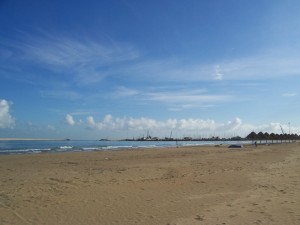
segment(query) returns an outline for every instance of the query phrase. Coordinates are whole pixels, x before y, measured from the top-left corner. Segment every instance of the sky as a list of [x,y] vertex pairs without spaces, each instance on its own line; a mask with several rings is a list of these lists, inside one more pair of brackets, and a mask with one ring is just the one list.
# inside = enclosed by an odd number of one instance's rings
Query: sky
[[281,133],[280,125],[286,133],[300,133],[300,98],[299,94],[300,80],[300,2],[296,0],[159,0],[108,0],[73,1],[44,0],[36,1],[0,0],[0,138],[65,138],[78,139],[123,138],[142,137],[149,132],[152,136],[165,137],[176,137],[245,136],[252,131]]

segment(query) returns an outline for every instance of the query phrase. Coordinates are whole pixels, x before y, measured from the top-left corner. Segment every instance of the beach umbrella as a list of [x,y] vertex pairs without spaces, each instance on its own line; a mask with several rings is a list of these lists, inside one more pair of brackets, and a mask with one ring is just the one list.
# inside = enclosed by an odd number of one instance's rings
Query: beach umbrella
[[275,139],[277,140],[277,144],[280,139],[280,135],[279,134],[275,134]]
[[257,134],[260,141],[261,144],[261,141],[265,139],[265,137],[264,133],[260,132]]
[[279,139],[281,140],[281,144],[282,143],[284,139],[284,135],[282,134],[278,135],[280,136]]
[[300,137],[296,134],[293,134],[293,138],[294,140],[298,140],[299,138]]
[[272,141],[272,144],[273,142],[276,138],[276,135],[273,133],[272,132],[269,136]]
[[251,140],[252,140],[252,142],[255,140],[259,139],[258,138],[257,134],[253,131],[249,134],[248,135],[246,138],[246,139]]
[[265,131],[264,136],[267,144],[267,140],[270,139],[270,136],[268,132],[266,132]]
[[258,138],[257,134],[253,131],[245,137],[247,138],[245,139],[252,139],[250,140],[258,139]]

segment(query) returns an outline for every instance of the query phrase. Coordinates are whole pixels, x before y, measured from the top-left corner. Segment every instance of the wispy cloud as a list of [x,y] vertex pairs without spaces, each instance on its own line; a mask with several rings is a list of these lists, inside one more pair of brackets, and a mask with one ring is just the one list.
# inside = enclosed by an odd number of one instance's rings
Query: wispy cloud
[[223,74],[221,72],[220,67],[218,64],[216,67],[215,65],[215,70],[213,74],[213,78],[216,80],[222,80],[223,78]]
[[51,125],[48,125],[47,128],[49,131],[56,131],[57,130],[55,126]]
[[143,59],[136,62],[123,68],[122,69],[122,74],[126,74],[129,79],[133,79],[139,81],[153,81],[154,79],[159,82],[170,82],[174,83],[179,82],[187,82],[205,80],[212,80],[211,75],[213,71],[214,66],[210,65],[204,65],[200,62],[196,62],[193,59],[193,63],[185,63],[180,60],[180,56],[176,59],[174,58],[152,59]]
[[41,96],[43,97],[59,99],[72,100],[78,100],[82,98],[82,96],[81,94],[71,90],[56,90],[52,89],[54,90],[46,90],[40,91]]
[[287,92],[288,93],[283,93],[282,96],[285,97],[293,97],[297,96],[297,93],[293,93]]
[[128,88],[123,86],[120,86],[116,88],[113,94],[113,97],[117,97],[119,98],[126,97],[135,96],[141,93],[137,90],[132,88]]
[[300,54],[292,52],[286,52],[283,50],[278,49],[275,53],[263,53],[247,57],[228,60],[226,62],[220,63],[220,67],[222,68],[222,72],[227,79],[246,80],[259,80],[263,79],[268,80],[276,78],[291,76],[299,76],[300,67],[299,62],[300,58]]
[[119,88],[112,94],[113,98],[127,98],[134,97],[135,101],[140,102],[150,102],[163,104],[168,107],[172,111],[176,111],[191,108],[207,107],[211,107],[217,104],[226,102],[234,100],[234,96],[223,94],[213,94],[209,93],[206,89],[195,88],[191,87],[188,89],[182,89],[179,87],[166,87],[168,86],[161,87],[157,87],[148,87],[142,90],[132,89],[124,87]]
[[291,75],[300,75],[300,66],[299,64],[300,54],[294,51],[283,49],[275,49],[270,53],[266,51],[255,55],[224,59],[209,63],[205,63],[195,58],[191,58],[191,60],[182,60],[180,56],[173,57],[155,58],[147,57],[142,54],[134,44],[121,43],[111,40],[105,42],[88,38],[80,38],[46,34],[33,36],[27,34],[22,41],[13,41],[7,42],[5,49],[7,53],[0,55],[1,58],[14,60],[14,65],[17,59],[22,59],[22,63],[16,63],[23,67],[26,62],[53,72],[58,76],[70,78],[78,84],[87,85],[97,83],[108,77],[114,76],[133,81],[139,81],[180,82],[209,81],[232,80],[250,80],[271,79],[275,77],[283,77]]
[[33,38],[23,45],[20,46],[20,48],[26,50],[27,54],[25,56],[38,60],[43,63],[58,66],[79,66],[83,68],[89,64],[93,64],[96,62],[96,66],[101,66],[111,64],[118,62],[134,59],[139,55],[131,46],[122,45],[124,46],[118,46],[106,44],[106,45],[90,40],[80,40],[62,37],[62,38],[55,37],[50,39],[38,38]]
[[124,73],[138,80],[143,79],[150,80],[157,79],[158,81],[179,82],[184,82],[188,83],[198,81],[204,81],[237,80],[241,81],[250,80],[267,80],[279,78],[283,78],[289,76],[299,76],[300,67],[299,63],[300,57],[299,53],[290,49],[282,49],[278,48],[271,51],[266,51],[251,55],[233,58],[227,58],[220,60],[216,60],[211,63],[205,63],[192,57],[190,61],[181,60],[180,56],[171,58],[153,59],[147,59],[138,61],[133,64],[123,68]]
[[[134,44],[119,43],[111,40],[105,42],[88,38],[72,37],[45,34],[33,36],[26,34],[22,41],[7,41],[5,49],[7,53],[0,55],[3,64],[12,64],[11,69],[15,67],[13,74],[19,74],[19,79],[30,80],[38,83],[43,90],[39,92],[42,97],[53,98],[74,101],[74,100],[93,101],[104,98],[103,96],[118,98],[130,98],[142,102],[146,101],[163,104],[170,110],[176,111],[198,107],[212,107],[218,104],[235,100],[234,94],[238,92],[243,94],[242,86],[248,85],[248,94],[250,89],[249,79],[259,84],[259,80],[271,80],[275,78],[283,78],[287,76],[299,76],[300,66],[300,54],[296,52],[289,54],[279,48],[271,53],[266,52],[251,56],[236,58],[229,58],[208,63],[204,63],[196,58],[189,60],[181,60],[181,56],[158,58],[145,57]],[[23,71],[27,71],[28,75],[32,66],[47,71],[47,77],[33,69],[36,75],[23,76]],[[87,89],[86,86],[99,84],[104,78],[110,86],[97,89]],[[182,84],[187,89],[176,87],[172,89],[167,87],[150,89],[156,85],[162,87],[163,85],[174,86]],[[41,83],[49,83],[49,81],[45,82],[45,78],[50,78],[53,82],[45,88]],[[293,97],[296,93],[283,93],[284,97]],[[216,84],[220,85],[210,89],[206,84]],[[0,70],[4,71],[10,66],[1,66]],[[65,86],[58,87],[54,82],[64,84]],[[227,83],[225,88],[221,90],[221,85]],[[239,81],[237,86],[235,82],[230,81]],[[200,88],[195,88],[198,83]],[[203,91],[201,87],[208,89]]]
[[101,81],[107,74],[106,70],[108,65],[109,66],[133,60],[139,57],[139,52],[132,46],[128,44],[107,42],[106,43],[93,40],[86,38],[73,38],[56,35],[38,35],[34,36],[26,34],[25,33],[23,41],[12,41],[7,44],[16,53],[7,55],[6,58],[10,58],[14,57],[22,59],[23,64],[27,62],[36,66],[46,69],[62,76],[68,76],[81,84],[89,84]]
[[208,103],[221,102],[228,101],[232,97],[228,95],[216,95],[198,92],[197,90],[194,91],[182,91],[166,92],[146,93],[145,95],[148,100],[166,103],[178,104],[187,103],[201,104]]

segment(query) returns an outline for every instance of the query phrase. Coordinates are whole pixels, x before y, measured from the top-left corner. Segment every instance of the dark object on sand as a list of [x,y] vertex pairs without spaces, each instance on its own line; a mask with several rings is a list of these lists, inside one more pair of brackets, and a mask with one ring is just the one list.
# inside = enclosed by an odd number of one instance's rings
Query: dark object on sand
[[234,144],[232,145],[231,145],[227,148],[243,148],[243,145],[239,145]]

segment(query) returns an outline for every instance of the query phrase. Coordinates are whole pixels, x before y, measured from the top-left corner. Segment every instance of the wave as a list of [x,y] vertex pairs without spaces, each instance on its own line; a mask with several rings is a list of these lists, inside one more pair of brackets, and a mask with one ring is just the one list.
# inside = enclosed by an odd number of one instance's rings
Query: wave
[[0,154],[27,154],[25,153],[29,154],[36,153],[48,152],[52,150],[48,148],[46,149],[42,149],[36,148],[38,149],[7,149],[9,150],[2,149],[0,150]]

